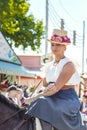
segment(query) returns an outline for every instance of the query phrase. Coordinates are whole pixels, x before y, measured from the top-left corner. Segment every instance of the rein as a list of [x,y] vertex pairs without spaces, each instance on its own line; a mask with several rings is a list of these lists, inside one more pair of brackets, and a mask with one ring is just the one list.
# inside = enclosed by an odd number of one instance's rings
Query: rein
[[24,119],[12,130],[18,130],[24,123],[25,122],[28,120]]
[[23,119],[13,130],[19,130],[19,129],[25,122],[31,118],[33,119],[31,116],[30,117],[24,118]]
[[4,121],[0,122],[0,126],[1,125],[13,117],[21,111],[23,109],[21,109],[19,110],[10,116],[6,119]]

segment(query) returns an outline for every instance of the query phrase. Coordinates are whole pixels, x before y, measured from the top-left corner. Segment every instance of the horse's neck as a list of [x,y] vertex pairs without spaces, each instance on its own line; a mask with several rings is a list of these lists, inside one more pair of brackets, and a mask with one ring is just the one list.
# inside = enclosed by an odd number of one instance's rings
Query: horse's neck
[[[8,94],[6,97],[6,94],[0,94],[0,104],[4,104],[2,105],[6,107],[4,108],[6,108],[8,105],[9,109],[15,108],[13,109],[19,109],[19,107],[15,104],[11,102],[8,98]],[[1,106],[1,105],[0,105],[0,106]]]
[[16,128],[19,128],[21,130],[31,130],[29,129],[34,130],[35,122],[32,122],[31,118],[29,121],[29,119],[25,121],[24,119],[24,115],[26,111],[26,109],[21,109],[16,105],[15,107],[15,104],[14,104],[4,96],[0,94],[0,130],[11,130],[15,129],[16,130]]

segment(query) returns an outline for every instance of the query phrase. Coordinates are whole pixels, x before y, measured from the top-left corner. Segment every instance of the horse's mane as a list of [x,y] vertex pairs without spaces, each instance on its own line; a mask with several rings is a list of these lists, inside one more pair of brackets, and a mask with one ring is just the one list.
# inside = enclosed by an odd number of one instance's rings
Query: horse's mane
[[0,102],[1,102],[10,107],[16,109],[20,109],[20,107],[12,102],[7,98],[3,95],[1,93],[0,96]]

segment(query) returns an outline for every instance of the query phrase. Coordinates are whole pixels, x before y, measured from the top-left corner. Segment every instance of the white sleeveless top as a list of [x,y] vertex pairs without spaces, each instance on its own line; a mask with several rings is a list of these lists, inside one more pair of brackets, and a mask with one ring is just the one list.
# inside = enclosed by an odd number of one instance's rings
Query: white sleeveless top
[[[62,70],[62,69],[66,63],[70,62],[70,60],[66,57],[62,59],[61,59],[57,65],[55,67],[53,63],[55,62],[53,61],[51,62],[46,64],[45,69],[45,74],[46,80],[48,83],[51,82],[57,82],[55,81],[59,78],[58,77],[60,74]],[[79,83],[80,83],[81,80],[79,75],[77,71],[71,76],[71,78],[69,80],[65,85],[75,85]]]

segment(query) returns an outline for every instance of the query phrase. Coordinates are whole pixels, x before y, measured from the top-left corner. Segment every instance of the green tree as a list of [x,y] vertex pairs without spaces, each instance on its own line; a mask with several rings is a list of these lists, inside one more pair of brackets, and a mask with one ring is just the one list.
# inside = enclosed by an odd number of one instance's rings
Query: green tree
[[1,30],[7,40],[12,47],[13,43],[15,47],[19,47],[21,44],[24,50],[26,48],[29,46],[30,46],[32,50],[38,50],[41,44],[41,39],[43,39],[44,35],[44,26],[42,21],[40,20],[36,20],[34,16],[34,15],[29,13],[30,4],[26,1],[28,0],[0,0],[0,32]]

